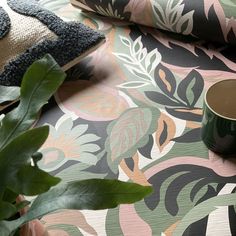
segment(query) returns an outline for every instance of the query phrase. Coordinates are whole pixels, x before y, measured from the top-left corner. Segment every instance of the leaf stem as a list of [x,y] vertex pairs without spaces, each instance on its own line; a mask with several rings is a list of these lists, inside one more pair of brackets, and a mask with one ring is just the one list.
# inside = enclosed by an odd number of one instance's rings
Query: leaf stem
[[[151,82],[154,87],[155,87],[157,86],[155,81],[153,77],[152,79],[152,77],[145,69],[140,62],[135,56],[132,50],[132,47],[130,46],[129,45],[130,53],[136,65],[138,65],[141,70],[145,75],[146,73],[146,76],[150,79],[147,81]],[[144,79],[142,79],[146,81],[148,80]]]

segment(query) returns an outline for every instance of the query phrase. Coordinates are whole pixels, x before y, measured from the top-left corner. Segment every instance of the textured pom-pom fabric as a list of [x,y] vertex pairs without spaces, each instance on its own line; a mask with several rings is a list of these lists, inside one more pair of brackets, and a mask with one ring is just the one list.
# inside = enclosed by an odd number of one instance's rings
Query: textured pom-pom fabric
[[68,69],[76,63],[78,58],[80,58],[97,48],[104,40],[104,36],[97,32],[80,23],[72,22],[65,22],[53,13],[40,7],[36,1],[22,0],[1,0],[0,5],[0,21],[1,25],[0,30],[0,84],[8,86],[19,86],[24,73],[31,64],[36,60],[42,57],[47,53],[51,54],[58,63],[58,64],[66,69]]

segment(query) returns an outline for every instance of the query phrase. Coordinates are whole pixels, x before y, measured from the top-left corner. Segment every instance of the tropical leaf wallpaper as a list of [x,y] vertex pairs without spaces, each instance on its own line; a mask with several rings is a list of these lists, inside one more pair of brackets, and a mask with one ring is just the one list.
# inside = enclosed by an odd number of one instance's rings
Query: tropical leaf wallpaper
[[235,48],[236,6],[233,0],[201,0],[197,1],[175,0],[160,1],[148,0],[143,1],[133,0],[72,0],[73,5],[79,5],[83,10],[74,7],[66,0],[39,0],[40,4],[53,11],[65,20],[74,20],[79,21],[105,34],[106,43],[70,70],[65,82],[42,112],[37,125],[50,124],[50,134],[42,149],[44,157],[39,163],[40,167],[68,182],[80,179],[99,178],[113,178],[153,186],[155,192],[142,201],[132,205],[122,205],[116,209],[99,211],[62,211],[41,218],[51,235],[59,235],[140,236],[225,236],[236,235],[236,155],[225,159],[207,149],[200,139],[203,100],[206,89],[215,82],[226,79],[236,79],[236,52]]
[[176,33],[180,33],[186,35],[190,35],[197,38],[229,43],[236,44],[236,5],[234,0],[201,0],[197,1],[179,0],[145,0],[141,1],[137,0],[103,0],[99,1],[93,0],[71,0],[72,4],[76,5],[88,11],[92,11],[105,16],[109,16],[120,19],[124,19],[132,22],[141,24]]

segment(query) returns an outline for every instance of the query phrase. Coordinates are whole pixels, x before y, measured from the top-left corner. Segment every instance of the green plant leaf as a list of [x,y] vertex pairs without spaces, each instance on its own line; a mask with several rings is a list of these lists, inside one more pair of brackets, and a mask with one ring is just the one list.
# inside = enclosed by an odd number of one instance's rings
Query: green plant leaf
[[17,219],[14,217],[17,217],[17,213],[22,209],[29,205],[31,202],[25,200],[21,202],[16,204],[12,204],[6,201],[1,201],[0,204],[0,221],[6,219],[12,220],[12,218]]
[[13,215],[17,212],[17,208],[12,204],[8,202],[2,201],[0,203],[0,220],[7,219]]
[[6,201],[10,203],[14,203],[18,195],[18,193],[16,193],[11,190],[7,188],[6,188],[3,195],[3,201]]
[[173,236],[182,236],[187,228],[193,223],[202,219],[208,215],[219,207],[224,206],[229,206],[236,205],[236,193],[232,193],[232,194],[219,195],[211,198],[197,205],[192,209],[183,217],[181,221],[177,226],[173,233]]
[[[43,126],[45,127],[36,128],[23,133],[17,137],[6,146],[0,153],[0,193],[4,193],[6,187],[19,194],[24,193],[32,193],[37,194],[42,192],[42,190],[49,189],[49,186],[53,186],[58,182],[58,178],[51,177],[49,178],[47,173],[43,174],[37,170],[34,174],[30,168],[30,161],[32,154],[36,152],[42,145],[45,141],[47,137],[49,132],[49,126]],[[32,177],[32,181],[35,185],[34,187],[30,182],[25,181],[25,173],[22,172],[26,170],[28,175],[29,181]],[[25,166],[29,166],[24,170],[21,169]],[[38,181],[36,179],[38,175]]]
[[25,74],[21,86],[21,94],[20,103],[18,107],[9,113],[4,117],[2,121],[2,125],[0,128],[0,150],[4,147],[15,137],[32,126],[37,117],[39,111],[44,104],[46,104],[49,99],[63,82],[65,78],[65,74],[59,66],[55,61],[50,55],[46,55],[45,57],[40,60],[34,62],[29,68]]
[[16,191],[22,194],[30,196],[39,194],[48,191],[51,187],[56,185],[60,182],[60,178],[54,177],[50,175],[46,172],[36,167],[31,166],[27,165],[29,166],[25,166],[21,167],[17,174],[17,178],[13,180],[15,181],[9,186],[12,188]]
[[0,89],[0,104],[10,101],[12,101],[17,100],[20,96],[20,89],[19,87],[15,87],[3,86],[1,84]]
[[42,194],[36,198],[28,212],[20,218],[16,220],[12,221],[4,221],[0,222],[0,232],[8,233],[3,236],[8,235],[19,227],[23,224],[34,219],[39,218],[48,213],[61,209],[76,209],[80,210],[84,209],[97,210],[110,208],[114,208],[120,204],[130,204],[140,200],[152,192],[152,187],[148,186],[142,186],[137,184],[131,183],[127,183],[116,180],[100,179],[92,179],[86,180],[79,181],[62,186],[52,189],[47,192]]

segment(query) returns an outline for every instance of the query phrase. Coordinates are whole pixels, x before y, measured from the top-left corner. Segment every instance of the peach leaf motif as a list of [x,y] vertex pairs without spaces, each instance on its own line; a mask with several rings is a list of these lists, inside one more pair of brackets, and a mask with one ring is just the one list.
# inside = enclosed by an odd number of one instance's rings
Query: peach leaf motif
[[147,180],[143,172],[139,167],[139,157],[137,152],[132,158],[134,165],[133,170],[130,169],[123,158],[122,162],[121,160],[120,166],[126,175],[135,183],[137,183],[141,185],[150,185]]
[[156,134],[156,143],[160,151],[161,153],[165,147],[169,144],[174,137],[176,132],[176,127],[175,123],[170,117],[163,113],[161,113],[160,118],[159,116]]
[[161,64],[159,64],[156,68],[154,73],[155,79],[156,82],[158,87],[166,94],[172,97],[174,94],[176,90],[176,83],[177,85],[176,79],[173,73],[167,68]]

